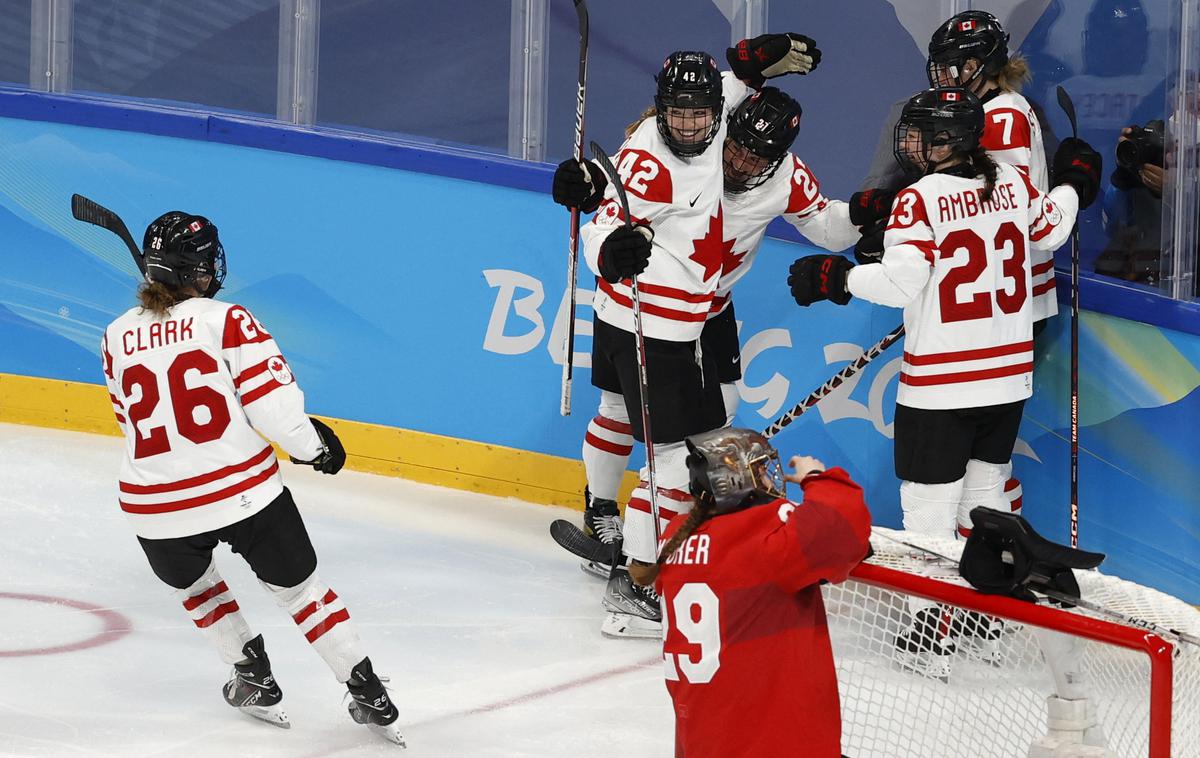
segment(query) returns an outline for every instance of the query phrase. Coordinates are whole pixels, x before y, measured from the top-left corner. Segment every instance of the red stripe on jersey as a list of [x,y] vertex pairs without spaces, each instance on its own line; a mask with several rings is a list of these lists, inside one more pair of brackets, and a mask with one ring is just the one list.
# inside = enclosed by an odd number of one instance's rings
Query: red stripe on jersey
[[1015,343],[987,348],[918,355],[912,354],[906,351],[903,353],[904,361],[914,366],[977,360],[1015,354],[1033,350],[1033,341],[1025,341],[1023,342]]
[[620,434],[631,434],[631,425],[628,423],[621,422],[597,415],[592,420],[596,425],[607,430]]
[[1031,272],[1032,276],[1038,276],[1054,269],[1054,260],[1051,259],[1044,262],[1031,266]]
[[[672,309],[657,305],[643,302],[640,310],[645,314],[652,315],[671,320],[687,322],[701,322],[708,319],[708,310],[695,313]],[[617,303],[628,308],[632,308],[632,299],[618,292],[605,280],[599,278],[598,283],[601,290]]]
[[1050,280],[1034,286],[1032,289],[1032,296],[1037,297],[1054,290],[1056,286],[1056,281],[1052,278]]
[[[1057,226],[1056,224],[1052,224],[1047,221],[1041,229],[1035,232],[1031,232],[1030,237],[1030,242],[1038,242],[1050,234]],[[1044,218],[1043,216],[1039,216],[1039,220]]]
[[155,514],[179,511],[201,506],[231,497],[252,488],[265,481],[278,472],[278,462],[274,461],[269,468],[243,481],[212,493],[187,499],[155,504],[131,504],[120,500],[120,506],[124,512],[136,514]]
[[1010,108],[997,108],[986,112],[984,130],[979,143],[987,151],[992,151],[1031,147],[1031,137],[1028,116],[1023,112]]
[[1017,170],[1022,179],[1028,192],[1030,203],[1028,207],[1032,208],[1035,201],[1039,199],[1041,195],[1040,191],[1034,186],[1026,170]]
[[[628,508],[647,514],[652,515],[652,512],[649,500],[642,497],[631,497],[627,505]],[[681,512],[674,507],[665,505],[661,501],[661,492],[658,507],[660,519],[669,519],[673,518]]]
[[1033,371],[1033,362],[1010,365],[991,369],[924,376],[912,376],[902,372],[900,376],[900,382],[912,386],[926,386],[970,382],[1015,375]]
[[668,297],[690,303],[705,303],[715,298],[714,293],[699,294],[676,288],[651,283],[639,282],[639,290],[640,294]]
[[329,589],[319,602],[315,601],[308,604],[293,616],[294,620],[296,624],[301,624],[317,611],[321,607],[328,605],[338,598],[332,589]]
[[338,624],[349,619],[349,615],[347,609],[344,609],[332,614],[308,631],[305,636],[310,643],[314,642]]
[[194,610],[213,598],[229,590],[225,582],[221,581],[216,585],[211,587],[196,595],[191,596],[182,602],[184,607],[189,612]]
[[200,619],[195,620],[195,625],[200,628],[206,628],[217,622],[226,615],[230,613],[238,612],[239,608],[236,601],[231,601],[219,606],[211,612]]
[[966,538],[970,538],[972,530],[969,528],[961,526],[958,526],[958,533],[961,537]]
[[267,371],[270,360],[274,359],[274,355],[272,358],[263,361],[241,372],[234,380],[235,388],[239,387],[245,382]]
[[276,389],[285,386],[273,378],[258,387],[241,395],[241,404],[244,407],[263,397]]
[[131,494],[152,494],[182,490],[213,482],[239,472],[245,471],[267,460],[274,453],[272,448],[269,444],[261,451],[247,460],[240,463],[224,467],[208,473],[185,479],[160,484],[148,485],[139,485],[123,482],[119,482],[119,491]]
[[106,377],[110,380],[116,381],[115,380],[112,370],[112,357],[107,348],[107,338],[106,335],[102,338],[102,348],[103,370]]
[[608,453],[619,456],[626,456],[631,454],[632,450],[632,445],[620,445],[596,436],[589,432],[585,433],[585,444]]
[[728,303],[730,299],[730,295],[724,295],[722,296],[715,296],[709,311],[710,315],[715,314],[719,314],[725,307],[726,303]]
[[240,347],[244,345],[262,343],[271,339],[271,335],[257,323],[245,309],[239,306],[234,306],[227,312],[223,330],[222,343],[222,349],[228,349]]

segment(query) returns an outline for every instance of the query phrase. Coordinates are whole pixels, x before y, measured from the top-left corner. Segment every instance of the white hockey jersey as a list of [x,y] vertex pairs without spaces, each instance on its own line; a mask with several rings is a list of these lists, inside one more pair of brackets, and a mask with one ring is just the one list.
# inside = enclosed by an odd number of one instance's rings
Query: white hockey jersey
[[[634,223],[647,225],[655,232],[648,268],[638,276],[644,336],[681,343],[698,339],[711,308],[730,244],[726,239],[722,206],[722,148],[726,127],[724,115],[713,143],[700,155],[686,159],[675,156],[660,137],[654,117],[643,121],[613,159],[626,191]],[[625,221],[614,187],[610,185],[595,218],[581,229],[584,257],[589,267],[597,274],[600,248],[605,238]],[[634,332],[631,283],[627,280],[612,285],[598,276],[593,308],[598,319],[629,332]],[[726,114],[742,100],[749,88],[727,72],[722,75]]]
[[831,251],[840,251],[855,244],[860,236],[857,228],[849,222],[849,207],[844,201],[830,200],[821,194],[819,182],[808,167],[797,157],[789,153],[773,176],[761,185],[742,193],[725,195],[723,202],[724,214],[724,236],[730,243],[711,310],[712,317],[723,312],[728,305],[733,286],[749,272],[771,220],[781,215],[812,243]]
[[1022,170],[1001,163],[992,200],[985,204],[979,199],[984,180],[938,173],[926,176],[897,195],[885,235],[885,251],[881,263],[853,267],[848,276],[848,288],[852,295],[880,304],[904,308],[905,341],[897,403],[923,409],[952,409],[994,405],[1022,400],[1031,396],[1033,362],[1031,249],[1054,250],[1068,237],[1078,206],[1078,197],[1071,186],[1056,187],[1048,196],[1038,191]]
[[116,418],[127,442],[119,480],[119,502],[138,536],[153,539],[187,536],[222,528],[256,514],[283,491],[277,459],[268,439],[274,440],[288,453],[303,461],[317,458],[323,447],[304,410],[304,397],[273,338],[245,307],[208,299],[192,298],[175,305],[164,319],[135,306],[107,327],[102,342],[103,368]]
[[[1025,171],[1039,192],[1047,193],[1049,181],[1043,142],[1039,123],[1029,103],[1021,94],[1013,92],[995,91],[983,97],[985,124],[980,144],[997,163],[1007,163]],[[1034,250],[1031,255],[1033,278],[1033,320],[1037,321],[1056,315],[1058,311],[1052,251]]]

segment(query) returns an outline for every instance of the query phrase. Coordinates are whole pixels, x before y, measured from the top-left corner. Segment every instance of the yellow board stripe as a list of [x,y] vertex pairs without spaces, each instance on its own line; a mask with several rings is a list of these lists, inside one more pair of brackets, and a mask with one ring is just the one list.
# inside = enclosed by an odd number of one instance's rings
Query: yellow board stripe
[[[361,422],[328,418],[329,425],[334,428],[348,452],[347,468],[492,495],[512,497],[535,503],[565,506],[581,510],[585,474],[581,461],[457,438]],[[119,436],[105,386],[7,374],[0,374],[0,422],[21,424]],[[636,474],[627,471],[622,484],[620,501],[625,502],[637,482]]]

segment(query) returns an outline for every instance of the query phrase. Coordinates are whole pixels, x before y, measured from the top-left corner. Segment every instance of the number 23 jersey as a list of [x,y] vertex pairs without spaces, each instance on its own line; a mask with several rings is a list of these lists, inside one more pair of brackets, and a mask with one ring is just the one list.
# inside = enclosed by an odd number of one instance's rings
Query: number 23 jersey
[[274,339],[247,309],[237,305],[194,297],[177,304],[162,319],[135,306],[107,327],[102,342],[103,370],[116,417],[125,438],[125,453],[120,472],[119,503],[139,537],[154,539],[188,536],[218,529],[247,518],[268,505],[283,489],[275,452],[266,439],[274,440],[289,454],[301,460],[315,459],[322,449],[319,437],[303,410],[304,397]]
[[[829,758],[840,756],[840,717],[836,676],[819,581],[842,582],[867,551],[871,520],[860,489],[841,468],[806,478],[804,502],[798,505],[783,499],[710,519],[701,525],[664,565],[657,584],[663,608],[665,676],[676,714],[676,755],[691,758],[739,756],[807,756]],[[688,517],[679,515],[663,534],[668,539]]]

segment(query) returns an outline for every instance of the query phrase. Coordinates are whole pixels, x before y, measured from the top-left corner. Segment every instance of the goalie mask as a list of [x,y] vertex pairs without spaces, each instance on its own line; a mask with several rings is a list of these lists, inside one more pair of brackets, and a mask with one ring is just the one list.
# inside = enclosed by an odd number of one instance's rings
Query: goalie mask
[[690,157],[700,155],[714,139],[719,129],[724,100],[720,73],[715,59],[706,52],[678,51],[666,59],[660,72],[656,77],[657,86],[655,105],[658,131],[670,150],[679,157]]
[[147,228],[143,240],[143,253],[146,265],[146,277],[153,282],[159,282],[176,291],[191,287],[202,296],[212,298],[220,289],[226,274],[225,253],[218,237],[218,228],[206,218],[177,211],[171,211],[154,220]]
[[963,87],[929,89],[915,95],[905,105],[894,130],[894,156],[903,169],[911,175],[920,176],[931,172],[932,166],[945,160],[955,153],[970,153],[978,147],[984,126],[984,111],[979,99]]
[[770,499],[785,497],[785,483],[778,453],[762,435],[752,430],[726,427],[691,436],[686,439],[690,492],[699,499],[705,492],[711,495],[715,504],[714,516],[742,509],[753,504],[753,497],[758,496]]
[[[928,49],[927,74],[931,87],[968,87],[979,78],[990,79],[999,73],[1008,62],[1008,36],[995,16],[988,12],[972,10],[957,14],[942,24],[933,34]],[[964,79],[964,66],[970,58],[976,59],[980,65]]]
[[723,148],[724,190],[729,193],[741,193],[760,186],[773,176],[785,158],[798,132],[802,109],[795,100],[775,87],[766,87],[742,101],[730,116],[726,139]]

